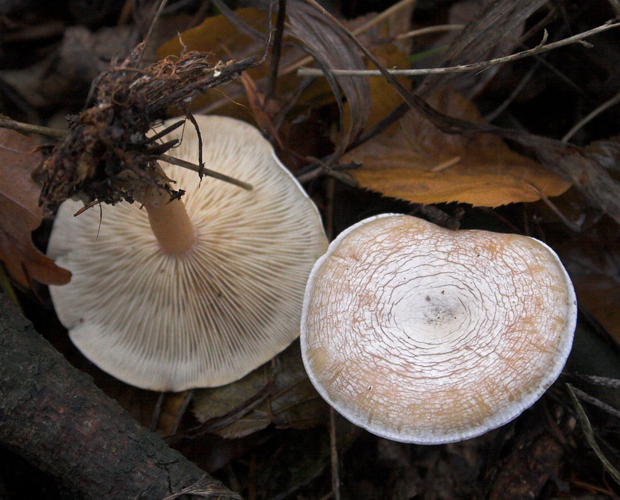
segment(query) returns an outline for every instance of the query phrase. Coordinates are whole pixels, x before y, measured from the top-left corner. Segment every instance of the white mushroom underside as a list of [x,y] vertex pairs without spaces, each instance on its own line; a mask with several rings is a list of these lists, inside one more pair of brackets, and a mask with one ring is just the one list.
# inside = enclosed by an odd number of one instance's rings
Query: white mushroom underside
[[345,417],[376,434],[398,441],[434,444],[468,439],[508,422],[537,400],[561,372],[571,347],[576,318],[576,301],[570,280],[554,252],[544,244],[527,237],[494,234],[483,231],[446,231],[414,217],[388,216],[349,229],[332,244],[327,254],[315,264],[308,287],[302,321],[302,349],[307,370],[320,393]]
[[[298,335],[304,287],[313,263],[328,247],[317,209],[288,171],[277,162],[272,149],[255,128],[242,122],[222,117],[197,117],[201,128],[204,163],[209,168],[253,184],[252,192],[205,176],[200,186],[197,173],[170,165],[164,165],[167,175],[178,182],[175,187],[187,190],[183,200],[197,233],[196,245],[182,257],[163,254],[150,228],[146,212],[137,203],[93,208],[76,217],[72,216],[82,205],[72,201],[64,202],[57,216],[47,255],[74,274],[69,285],[50,287],[57,313],[77,347],[94,363],[123,381],[145,388],[176,391],[194,387],[213,387],[236,380],[286,348]],[[171,154],[198,164],[195,128],[187,121],[181,146]],[[182,128],[165,138],[181,137]],[[251,163],[258,163],[260,168],[250,168]]]

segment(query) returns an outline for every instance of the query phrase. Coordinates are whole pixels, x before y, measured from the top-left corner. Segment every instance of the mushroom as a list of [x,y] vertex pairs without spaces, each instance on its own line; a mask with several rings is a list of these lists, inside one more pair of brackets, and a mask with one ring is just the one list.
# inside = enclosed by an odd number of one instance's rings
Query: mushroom
[[396,441],[424,444],[439,444],[472,438],[507,423],[531,406],[559,376],[571,349],[577,311],[575,294],[570,279],[555,252],[546,245],[530,237],[477,230],[451,231],[411,216],[387,214],[364,220],[341,233],[314,266],[307,285],[302,316],[301,333],[302,356],[308,375],[322,397],[347,419],[377,435]]
[[[82,203],[69,200],[62,205],[55,220],[47,255],[73,273],[68,285],[49,287],[58,317],[81,352],[97,366],[121,380],[138,387],[162,391],[179,391],[196,387],[212,387],[236,381],[286,348],[298,336],[304,288],[313,263],[328,247],[318,210],[288,170],[278,161],[271,146],[253,126],[231,118],[196,115],[203,143],[203,159],[208,167],[253,184],[250,192],[206,176],[201,182],[196,173],[168,164],[162,165],[167,175],[187,192],[181,200],[145,205],[122,203],[89,210],[74,218]],[[182,139],[174,156],[198,164],[198,136],[193,126],[173,131],[166,139]]]

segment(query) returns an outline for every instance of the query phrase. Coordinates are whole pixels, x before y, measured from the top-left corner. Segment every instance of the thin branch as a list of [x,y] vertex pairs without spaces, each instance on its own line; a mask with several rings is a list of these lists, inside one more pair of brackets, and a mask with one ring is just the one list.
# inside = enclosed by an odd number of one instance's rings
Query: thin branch
[[581,232],[581,227],[577,224],[571,221],[550,201],[548,197],[541,192],[539,192],[540,197],[542,200],[563,223],[574,232],[579,233]]
[[[206,168],[203,168],[202,171],[204,175],[235,185],[249,191],[253,190],[253,186],[250,184]],[[163,154],[158,156],[158,159],[196,172],[200,172],[200,166],[194,164],[190,162],[167,155]]]
[[596,440],[593,429],[585,411],[580,403],[578,398],[571,384],[566,384],[566,387],[573,403],[577,418],[581,425],[585,438],[592,449],[596,454],[607,472],[610,474],[617,484],[620,484],[620,473],[611,463],[606,457],[600,448]]
[[462,24],[448,24],[446,25],[441,25],[431,26],[414,30],[401,34],[397,35],[392,38],[395,40],[400,40],[408,38],[411,38],[428,34],[450,31],[460,31],[466,26]]
[[173,424],[169,432],[169,434],[173,435],[177,433],[182,420],[193,398],[194,394],[194,389],[192,389],[187,391],[182,404],[178,411]]
[[571,386],[573,391],[578,397],[584,401],[589,403],[597,407],[618,418],[620,418],[620,411],[612,406],[604,402],[597,398],[592,396],[576,387]]
[[140,64],[142,57],[144,53],[144,49],[149,41],[155,26],[160,16],[168,1],[169,0],[162,0],[156,10],[151,22],[147,33],[143,40],[141,53],[138,60],[138,64]]
[[275,29],[275,35],[273,43],[271,63],[269,70],[269,74],[264,101],[266,103],[270,100],[274,93],[278,75],[278,69],[280,61],[283,34],[286,12],[286,0],[278,0],[278,11]]
[[333,491],[334,500],[341,500],[340,489],[339,460],[337,445],[335,414],[333,407],[330,407],[329,431],[330,435],[330,445],[331,467],[332,493]]
[[40,335],[4,294],[0,293],[0,413],[0,444],[18,453],[29,462],[61,481],[65,498],[77,498],[88,500],[162,499],[166,496],[184,491],[186,487],[200,483],[203,489],[218,495],[202,498],[240,500],[238,495],[223,488],[221,483],[207,476],[194,464],[177,452],[169,448],[162,439],[143,428],[125,411],[94,385],[92,378],[77,370]]
[[68,131],[23,123],[8,119],[0,119],[0,128],[6,128],[20,132],[31,133],[35,133],[51,137],[62,139],[66,137],[68,133]]
[[270,47],[272,46],[273,40],[274,31],[272,27],[273,11],[276,0],[270,0],[269,4],[267,26],[267,38],[261,58],[257,61],[250,67],[258,66],[264,63],[267,58],[269,51]]
[[[562,40],[547,45],[546,42],[548,35],[546,31],[540,44],[534,48],[511,55],[486,61],[463,65],[441,68],[411,69],[400,69],[386,70],[392,75],[419,76],[419,75],[438,74],[457,73],[483,70],[494,65],[513,61],[575,43],[579,43],[586,44],[583,39],[619,26],[620,23],[613,20],[611,20],[598,27]],[[357,70],[333,69],[329,71],[334,75],[355,76],[382,76],[382,72],[378,70]],[[300,68],[297,73],[298,76],[322,76],[323,72],[319,69],[315,68]]]
[[311,180],[317,177],[322,173],[326,174],[335,178],[347,185],[351,187],[357,187],[358,183],[357,181],[345,173],[332,168],[320,159],[309,156],[308,155],[305,160],[319,165],[318,167],[304,175],[297,177],[297,180],[302,184]]
[[567,143],[574,134],[580,129],[597,116],[609,108],[619,103],[620,103],[620,92],[613,97],[598,107],[581,120],[576,124],[562,137],[561,142]]
[[588,382],[592,384],[604,387],[612,388],[616,389],[620,389],[620,379],[609,378],[609,377],[596,376],[584,374],[576,374],[579,378]]
[[151,420],[149,427],[149,431],[156,432],[157,428],[162,412],[163,405],[166,397],[166,392],[161,392],[158,397],[158,398]]

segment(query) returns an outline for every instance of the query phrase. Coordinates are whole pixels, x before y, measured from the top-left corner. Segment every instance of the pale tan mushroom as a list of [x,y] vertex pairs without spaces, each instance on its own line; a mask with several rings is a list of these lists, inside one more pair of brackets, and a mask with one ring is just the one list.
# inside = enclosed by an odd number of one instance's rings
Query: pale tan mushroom
[[[204,145],[202,154],[207,167],[252,184],[252,192],[206,177],[200,182],[196,173],[171,165],[163,165],[168,176],[178,182],[174,186],[187,191],[183,199],[157,205],[146,203],[146,210],[137,203],[93,208],[74,218],[81,204],[73,201],[65,202],[57,213],[47,255],[74,274],[69,284],[50,288],[57,314],[76,346],[96,365],[123,381],[139,387],[163,391],[177,391],[195,387],[218,386],[237,380],[287,347],[298,336],[304,287],[313,264],[328,246],[317,209],[287,169],[276,158],[272,147],[253,126],[226,117],[197,116]],[[189,125],[166,136],[166,140],[183,137],[181,146],[173,151],[174,156],[198,164],[198,141],[195,129]]]
[[438,444],[471,438],[509,422],[534,403],[558,377],[571,349],[577,310],[573,286],[557,255],[545,244],[528,237],[474,230],[450,231],[414,217],[387,214],[362,221],[343,232],[313,268],[306,291],[301,330],[302,352],[308,375],[321,395],[345,418],[379,436],[398,441],[425,444]]

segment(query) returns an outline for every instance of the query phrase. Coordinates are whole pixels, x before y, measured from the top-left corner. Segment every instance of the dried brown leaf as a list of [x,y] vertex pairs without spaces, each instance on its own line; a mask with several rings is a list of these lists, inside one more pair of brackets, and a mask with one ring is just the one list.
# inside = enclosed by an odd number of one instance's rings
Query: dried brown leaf
[[273,423],[278,426],[300,429],[308,428],[325,421],[328,407],[315,390],[308,378],[302,363],[299,342],[296,342],[276,358],[276,370],[268,364],[255,370],[237,382],[219,388],[196,390],[194,396],[194,414],[201,423],[228,415],[236,409],[245,407],[246,403],[254,398],[272,382],[272,386],[260,403],[247,412],[239,412],[241,417],[214,432],[225,438],[239,438],[261,430]]
[[34,247],[30,233],[42,223],[42,211],[38,204],[40,190],[31,179],[30,174],[42,161],[42,156],[33,140],[12,130],[0,129],[0,203],[0,259],[5,265],[10,276],[24,288],[29,288],[31,279],[47,284],[63,285],[69,282],[71,276],[70,272],[57,266]]
[[[499,56],[508,54],[519,41],[515,39],[519,34],[526,19],[539,8],[546,4],[548,0],[523,0],[516,2],[512,0],[497,0],[486,4],[454,39],[438,63],[438,67],[444,67],[472,63],[484,60],[492,55]],[[470,74],[444,74],[442,75],[431,75],[425,79],[420,89],[422,97],[430,95],[437,89],[450,85],[457,80],[470,80],[459,87],[472,89],[472,93],[477,90],[473,88],[475,84]],[[479,82],[478,88],[484,84],[486,70]],[[494,74],[495,70],[490,70],[489,75]]]
[[[417,203],[464,202],[479,206],[493,207],[509,203],[538,201],[542,196],[556,196],[569,189],[570,183],[551,173],[537,163],[510,150],[501,138],[488,134],[445,134],[415,112],[410,110],[405,116],[385,131],[345,156],[342,162],[355,161],[364,164],[361,168],[350,173],[361,185],[387,195]],[[445,89],[428,101],[435,109],[449,116],[474,121],[481,121],[478,111],[471,102],[455,92]]]
[[[292,0],[287,8],[290,32],[302,42],[308,51],[322,67],[333,69],[365,69],[365,64],[357,48],[340,30],[339,26],[315,8],[300,1]],[[337,147],[334,158],[338,158],[347,147],[365,127],[369,115],[371,98],[368,78],[364,77],[336,76],[336,80],[342,89],[349,107],[349,125],[343,132],[343,136]],[[333,76],[325,74],[333,90],[342,113],[342,105],[339,92],[335,84]]]
[[617,148],[612,146],[613,142],[607,144],[603,141],[592,143],[586,148],[581,148],[553,139],[537,136],[519,131],[504,129],[499,129],[498,133],[517,142],[521,145],[530,149],[548,170],[556,173],[564,178],[571,180],[579,191],[589,202],[603,210],[620,225],[620,183],[607,172],[617,168]]

